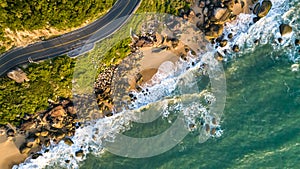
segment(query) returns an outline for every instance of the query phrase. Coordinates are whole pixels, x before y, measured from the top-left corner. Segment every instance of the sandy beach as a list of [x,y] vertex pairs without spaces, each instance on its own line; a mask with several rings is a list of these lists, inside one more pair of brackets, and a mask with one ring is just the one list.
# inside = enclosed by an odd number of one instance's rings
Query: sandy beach
[[[6,139],[6,141],[0,143],[0,168],[3,169],[11,169],[13,165],[18,164],[24,161],[27,157],[27,155],[23,154],[21,154],[14,140],[15,139]],[[3,137],[1,138],[2,142],[4,140],[3,136],[0,137]],[[18,140],[22,138],[17,138]]]

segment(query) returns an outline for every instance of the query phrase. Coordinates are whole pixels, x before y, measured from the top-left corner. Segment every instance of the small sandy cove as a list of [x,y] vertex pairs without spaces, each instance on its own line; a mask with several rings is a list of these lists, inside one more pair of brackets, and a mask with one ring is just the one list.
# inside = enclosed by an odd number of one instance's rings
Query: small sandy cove
[[6,136],[0,136],[0,169],[11,169],[13,165],[18,164],[24,161],[27,157],[27,155],[23,154],[21,154],[18,148],[24,138],[23,138],[20,136],[18,136],[14,138],[8,138],[7,140]]

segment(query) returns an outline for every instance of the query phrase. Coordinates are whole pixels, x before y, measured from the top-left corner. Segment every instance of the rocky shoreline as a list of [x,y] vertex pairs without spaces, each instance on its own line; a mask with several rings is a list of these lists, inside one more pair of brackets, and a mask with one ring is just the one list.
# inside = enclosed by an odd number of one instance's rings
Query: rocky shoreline
[[[66,145],[73,145],[72,137],[77,128],[84,124],[83,120],[76,115],[76,109],[72,101],[66,98],[62,98],[57,102],[49,100],[49,109],[32,115],[26,115],[22,120],[21,125],[16,128],[10,125],[0,126],[0,136],[4,136],[6,140],[13,140],[19,142],[15,139],[17,135],[21,135],[25,138],[17,146],[21,154],[31,156],[31,158],[37,158],[43,154],[35,153],[43,147],[49,147],[51,143],[56,144],[63,140]],[[202,32],[206,40],[210,43],[220,47],[226,47],[234,35],[230,33],[225,35],[223,31],[225,23],[235,20],[237,15],[241,13],[252,13],[256,16],[252,19],[254,23],[267,15],[272,6],[271,0],[264,0],[260,2],[256,0],[196,0],[193,4],[191,10],[183,13],[182,17],[195,24]],[[188,53],[197,54],[190,48],[182,44],[178,39],[159,34],[155,32],[138,35],[132,35],[132,43],[131,45],[132,55],[138,55],[142,48],[150,47],[160,51],[163,50],[169,50],[176,54],[183,60],[187,57]],[[118,65],[114,65],[107,68],[99,74],[94,85],[97,101],[100,111],[100,118],[108,117],[113,115],[114,107],[112,84],[113,78],[118,69]],[[292,27],[287,24],[281,24],[279,28],[282,36],[285,36],[292,32]],[[140,85],[147,80],[141,75],[136,77],[133,89],[138,91]],[[240,44],[234,44],[231,48],[232,52],[240,52]],[[79,157],[83,156],[83,152],[80,150],[73,155]],[[223,61],[223,56],[217,53],[216,57],[219,61]],[[129,101],[135,101],[134,95],[129,95]],[[296,38],[295,45],[300,45],[300,41]],[[208,126],[204,126],[209,133]]]
[[74,105],[70,99],[60,99],[60,101],[56,102],[49,100],[50,106],[48,110],[37,113],[32,115],[25,115],[22,119],[21,125],[16,128],[9,124],[5,126],[1,126],[0,130],[2,136],[6,136],[7,140],[21,141],[15,139],[15,136],[19,135],[23,136],[24,140],[22,140],[22,143],[18,145],[19,150],[21,154],[32,155],[31,158],[37,158],[40,154],[35,152],[39,151],[42,146],[49,147],[50,143],[56,144],[63,140],[66,144],[70,145],[74,142],[71,139],[75,132],[75,129],[80,126],[80,121],[77,117]]

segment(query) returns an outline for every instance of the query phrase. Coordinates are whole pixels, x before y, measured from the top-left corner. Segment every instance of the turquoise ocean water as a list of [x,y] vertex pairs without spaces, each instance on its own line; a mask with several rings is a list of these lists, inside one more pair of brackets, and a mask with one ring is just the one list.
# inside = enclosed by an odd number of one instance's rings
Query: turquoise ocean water
[[[291,65],[295,62],[290,59],[299,57],[300,48],[288,46],[284,47],[278,44],[274,45],[275,37],[269,35],[267,44],[259,44],[255,46],[251,46],[251,50],[244,51],[223,65],[226,73],[227,95],[225,109],[222,118],[221,126],[224,131],[221,137],[217,138],[211,138],[203,143],[199,143],[199,140],[194,133],[190,133],[183,141],[171,150],[163,154],[153,157],[141,159],[126,158],[107,153],[100,157],[90,155],[81,167],[82,169],[95,168],[114,168],[118,169],[137,168],[158,168],[163,169],[182,168],[184,169],[195,168],[300,168],[300,72],[291,72]],[[149,136],[149,133],[161,132],[168,124],[158,120],[157,122],[150,125],[137,125],[131,130],[141,132],[140,136]],[[299,30],[299,9],[292,11],[290,18]],[[295,1],[290,1],[291,7],[299,7],[299,2]],[[294,27],[295,37],[299,38],[299,34]],[[279,21],[280,24],[285,21]]]
[[[225,108],[221,118],[220,127],[223,132],[219,137],[212,137],[203,142],[199,142],[199,132],[190,132],[177,146],[162,154],[147,158],[128,158],[117,156],[106,151],[99,156],[94,155],[96,150],[102,151],[100,136],[107,137],[111,133],[120,130],[109,130],[110,132],[104,133],[109,129],[104,127],[116,123],[121,123],[117,116],[114,120],[98,121],[99,129],[102,133],[96,136],[100,138],[97,142],[89,140],[90,135],[94,133],[93,125],[77,131],[77,135],[74,139],[75,145],[71,148],[61,144],[53,148],[42,157],[36,160],[32,160],[20,165],[19,168],[63,168],[100,169],[150,169],[154,168],[165,169],[181,168],[185,169],[210,168],[214,169],[221,168],[300,168],[300,71],[292,71],[291,65],[299,63],[300,47],[294,45],[295,38],[300,38],[300,0],[272,0],[273,7],[268,16],[253,25],[245,27],[241,24],[237,31],[235,43],[244,44],[240,53],[231,55],[223,65],[226,77],[226,99]],[[125,134],[134,137],[148,137],[161,133],[171,126],[168,120],[174,118],[171,114],[168,118],[160,118],[148,124],[131,123],[131,127]],[[83,146],[87,155],[85,160],[81,161],[71,160],[71,164],[65,164],[64,160],[69,158],[69,153],[78,150]],[[279,44],[277,38],[280,37],[278,28],[281,23],[287,23],[293,26],[293,34],[283,38],[283,42]],[[140,149],[151,149],[154,145],[150,144]],[[260,44],[254,45],[253,41],[260,38]],[[203,88],[203,83],[199,82],[199,88]],[[240,21],[248,17],[241,16]],[[123,121],[129,120],[124,117]],[[157,105],[153,104],[149,107]]]
[[[268,44],[256,47],[255,52],[242,55],[234,61],[226,66],[227,90],[227,98],[226,105],[221,125],[224,132],[222,136],[218,138],[212,138],[203,143],[198,143],[198,138],[191,133],[177,146],[171,150],[161,155],[154,157],[142,159],[133,159],[121,157],[106,153],[101,157],[89,156],[81,168],[117,168],[159,168],[163,169],[180,168],[299,168],[300,162],[300,72],[291,72],[290,67],[291,63],[284,54],[280,51],[272,57],[279,56],[278,60],[274,60],[271,56],[272,49]],[[149,132],[155,130],[160,131],[162,127],[162,123],[154,124],[150,131],[145,127],[139,127],[139,131]],[[232,67],[236,67],[236,71],[230,71]]]

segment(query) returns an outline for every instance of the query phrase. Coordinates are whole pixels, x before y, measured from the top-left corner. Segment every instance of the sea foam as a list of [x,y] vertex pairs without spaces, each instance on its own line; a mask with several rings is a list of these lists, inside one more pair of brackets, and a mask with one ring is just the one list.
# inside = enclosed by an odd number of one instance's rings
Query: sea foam
[[[74,144],[70,146],[66,145],[63,141],[56,145],[52,144],[47,148],[45,147],[40,151],[44,154],[36,159],[27,159],[24,163],[14,166],[13,169],[22,168],[26,169],[43,168],[47,166],[58,166],[61,168],[78,168],[81,161],[85,160],[86,156],[80,157],[75,157],[75,152],[82,149],[85,154],[91,153],[96,155],[100,155],[105,152],[103,145],[104,141],[109,141],[113,142],[116,133],[121,133],[129,129],[132,121],[136,121],[138,117],[135,113],[149,104],[163,104],[161,113],[162,117],[167,119],[172,112],[167,108],[169,103],[165,97],[172,95],[178,85],[180,79],[185,76],[184,74],[190,71],[200,69],[204,59],[192,60],[189,62],[179,62],[176,66],[164,65],[169,67],[172,72],[159,72],[153,79],[155,85],[151,86],[145,86],[149,94],[135,93],[137,100],[131,104],[131,110],[120,112],[111,117],[108,117],[94,121],[84,127],[77,129],[73,139]],[[253,15],[249,14],[240,14],[235,22],[226,24],[224,34],[233,33],[234,37],[227,46],[218,49],[221,54],[224,49],[231,50],[230,46],[234,44],[245,44],[244,52],[253,50],[254,44],[254,40],[259,39],[261,44],[269,43],[280,36],[278,27],[283,22],[288,22],[298,30],[299,28],[299,22],[293,22],[295,17],[299,20],[299,5],[298,0],[294,2],[298,7],[289,8],[291,4],[287,1],[276,0],[272,0],[273,6],[268,15],[255,23],[252,22]],[[211,118],[210,113],[205,106],[206,105],[196,101],[193,105],[182,105],[178,104],[174,109],[178,109],[184,114],[187,125],[192,124],[197,124],[196,118],[205,117],[207,121],[211,123]],[[295,32],[288,37],[283,38],[284,42],[281,46],[273,44],[274,49],[285,47],[289,45],[295,37]],[[207,102],[214,102],[215,96],[209,92],[205,92],[203,96]],[[299,60],[299,56],[292,53],[291,49],[290,54],[291,60],[295,61]],[[217,137],[222,134],[222,130],[216,132]],[[196,66],[192,66],[192,62],[197,62]],[[65,160],[71,160],[67,164]],[[45,152],[46,148],[50,150]],[[199,58],[204,57],[199,55]],[[186,93],[191,95],[193,93]]]

